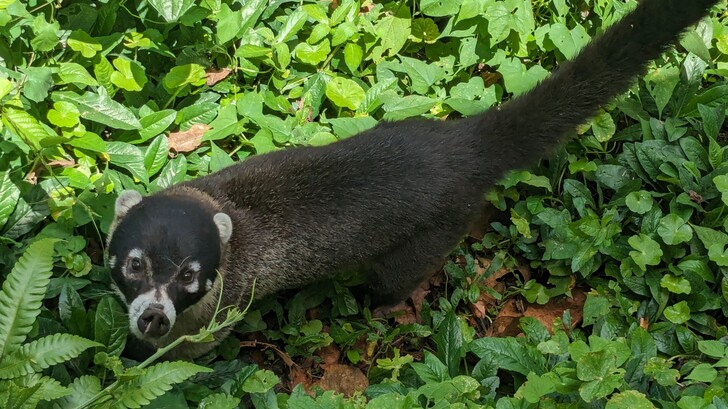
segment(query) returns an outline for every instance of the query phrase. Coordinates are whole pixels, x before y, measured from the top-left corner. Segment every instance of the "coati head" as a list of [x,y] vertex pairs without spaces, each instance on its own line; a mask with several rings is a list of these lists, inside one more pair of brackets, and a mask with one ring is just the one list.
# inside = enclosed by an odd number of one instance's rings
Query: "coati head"
[[179,314],[196,303],[213,287],[224,248],[232,235],[232,222],[229,216],[218,210],[211,200],[205,200],[200,192],[177,189],[143,198],[137,191],[125,191],[120,194],[115,204],[115,217],[110,230],[108,250],[112,279],[128,307],[130,330],[138,338],[155,345],[172,329]]

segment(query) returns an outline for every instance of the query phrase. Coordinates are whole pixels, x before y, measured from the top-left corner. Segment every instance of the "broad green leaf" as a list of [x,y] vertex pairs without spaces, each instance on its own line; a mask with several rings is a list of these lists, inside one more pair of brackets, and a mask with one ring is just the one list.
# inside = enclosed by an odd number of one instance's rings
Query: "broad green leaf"
[[436,23],[431,18],[419,18],[412,20],[411,29],[413,41],[418,42],[423,42],[429,44],[434,44],[440,35],[440,31]]
[[104,90],[104,88],[99,88],[99,93],[86,92],[85,94],[79,95],[73,92],[59,92],[54,94],[60,101],[64,101],[72,103],[78,108],[81,118],[100,123],[116,129],[131,130],[141,129],[141,125],[136,116],[126,107],[112,99]]
[[187,64],[174,67],[163,77],[163,85],[169,92],[181,95],[182,89],[188,86],[198,87],[204,85],[206,81],[206,74],[204,69],[201,65],[195,64]]
[[677,294],[690,294],[691,290],[691,286],[689,281],[682,277],[677,277],[671,274],[667,274],[663,276],[660,282],[661,287],[668,289],[671,292]]
[[591,120],[591,124],[592,130],[596,139],[600,142],[606,142],[610,140],[614,135],[616,131],[616,125],[610,113],[606,112],[603,112]]
[[200,402],[198,408],[201,409],[235,409],[239,407],[240,402],[240,398],[229,395],[222,393],[216,393],[205,396]]
[[701,363],[696,366],[686,378],[687,379],[695,381],[709,383],[714,381],[718,374],[717,370],[707,363]]
[[411,95],[401,98],[398,97],[385,103],[384,106],[385,114],[384,119],[389,120],[399,120],[404,119],[422,114],[430,110],[438,102],[435,100],[427,97],[416,95]]
[[629,209],[634,212],[640,214],[644,214],[651,210],[655,202],[649,192],[642,190],[636,192],[632,192],[626,196],[626,204]]
[[178,113],[173,110],[168,109],[151,113],[140,118],[141,129],[139,129],[139,134],[142,139],[138,142],[143,142],[162,133],[175,121]]
[[668,307],[663,312],[666,318],[671,322],[675,324],[682,324],[690,320],[690,309],[686,301],[680,301],[678,303]]
[[666,244],[671,245],[675,245],[690,241],[693,236],[693,232],[691,228],[680,216],[671,213],[661,219],[657,232]]
[[659,244],[647,235],[643,234],[639,234],[638,236],[633,236],[628,239],[628,243],[635,250],[628,253],[632,259],[642,271],[646,271],[647,266],[653,266],[658,265],[663,254]]
[[646,395],[640,392],[632,390],[628,390],[623,392],[614,394],[610,398],[605,407],[605,409],[654,409],[655,407],[653,403],[648,399]]
[[58,75],[60,79],[60,84],[72,83],[77,85],[86,86],[97,86],[98,84],[96,80],[92,77],[84,67],[76,63],[67,62],[59,64],[58,71]]
[[90,36],[83,30],[76,30],[72,32],[67,41],[67,45],[73,50],[81,53],[86,58],[93,58],[98,52],[102,50],[102,45],[96,40]]
[[512,93],[516,96],[520,95],[531,89],[540,81],[547,77],[548,73],[544,68],[539,65],[535,65],[527,69],[517,58],[510,58],[502,62],[498,70],[503,76],[504,83],[507,91]]
[[547,375],[539,376],[534,373],[528,373],[527,380],[520,388],[517,393],[530,403],[535,403],[539,402],[541,398],[556,391],[555,382]]
[[110,158],[110,163],[128,170],[132,175],[146,184],[149,182],[145,166],[144,155],[138,147],[127,143],[114,141],[107,143],[107,152]]
[[532,372],[538,375],[545,373],[547,364],[544,356],[539,352],[535,346],[525,343],[523,339],[519,338],[493,338],[487,337],[474,340],[470,345],[470,351],[480,358],[487,358],[492,364],[504,370],[516,372],[525,376]]
[[728,356],[728,346],[722,342],[718,340],[703,340],[698,342],[698,349],[703,353],[713,358],[722,358]]
[[420,0],[420,9],[423,14],[434,17],[453,16],[457,14],[463,1],[464,0]]
[[300,43],[294,48],[293,53],[297,60],[307,64],[316,66],[326,60],[331,50],[330,45],[328,40],[324,40],[319,43],[314,45],[310,45],[304,42]]
[[99,303],[95,315],[94,338],[98,343],[106,348],[106,352],[110,355],[119,356],[123,350],[126,343],[126,337],[128,329],[128,320],[127,315],[124,310],[114,297],[110,296],[105,296]]
[[573,30],[569,30],[563,23],[553,23],[549,29],[549,36],[558,49],[562,52],[567,59],[571,59],[576,56],[577,52],[588,43],[590,38],[587,32],[581,25],[577,24]]
[[418,94],[426,94],[428,90],[444,77],[444,71],[438,66],[434,64],[429,64],[423,61],[411,58],[400,56],[402,66],[409,77],[411,81],[411,89]]
[[259,370],[246,379],[242,386],[242,390],[248,393],[264,393],[273,388],[280,380],[271,370]]
[[60,26],[57,21],[47,22],[44,15],[38,15],[33,21],[31,25],[34,35],[31,41],[32,49],[38,52],[47,52],[52,50],[59,45],[59,38]]
[[167,161],[169,152],[169,148],[168,139],[163,135],[158,135],[147,147],[144,156],[144,164],[148,175],[155,175],[164,165]]
[[720,175],[713,178],[713,182],[718,190],[721,192],[721,197],[724,204],[728,205],[728,175]]
[[326,95],[336,106],[348,108],[355,111],[365,99],[365,93],[361,86],[356,82],[352,80],[340,77],[337,77],[326,83]]
[[17,204],[18,199],[20,195],[20,188],[10,179],[10,170],[0,171],[0,230],[7,222],[9,217],[13,212]]
[[345,45],[344,50],[344,55],[345,63],[348,69],[353,73],[358,72],[363,58],[363,51],[361,47],[357,44],[349,42]]
[[75,126],[79,123],[80,113],[74,104],[64,101],[58,101],[53,104],[53,108],[48,111],[47,115],[49,122],[56,126],[70,128]]
[[121,57],[120,57],[113,60],[113,66],[117,69],[110,75],[110,81],[119,88],[129,91],[141,91],[147,82],[147,79],[144,67],[137,62]]
[[684,33],[680,38],[680,44],[688,51],[698,56],[699,58],[708,63],[711,63],[712,61],[709,50],[705,43],[700,37],[700,35],[695,31],[691,30]]
[[512,13],[506,6],[504,2],[495,2],[488,7],[485,13],[485,17],[488,22],[488,32],[490,35],[490,42],[491,48],[507,38],[512,28],[514,17]]
[[25,250],[20,258],[15,264],[3,284],[0,294],[0,357],[5,357],[8,353],[20,348],[40,311],[43,298],[52,273],[53,261],[53,247],[55,240],[49,239],[43,239],[31,243]]
[[381,42],[381,49],[377,55],[382,56],[387,50],[389,56],[397,55],[405,44],[411,32],[411,19],[408,7],[400,7],[396,14],[386,16],[380,19],[375,27],[375,31]]
[[59,363],[64,362],[77,356],[88,348],[102,345],[75,335],[67,334],[53,334],[25,344],[21,347],[4,356],[0,364],[0,379],[14,378],[37,372]]
[[167,23],[173,23],[179,20],[179,18],[183,15],[195,4],[195,0],[148,0],[149,3]]

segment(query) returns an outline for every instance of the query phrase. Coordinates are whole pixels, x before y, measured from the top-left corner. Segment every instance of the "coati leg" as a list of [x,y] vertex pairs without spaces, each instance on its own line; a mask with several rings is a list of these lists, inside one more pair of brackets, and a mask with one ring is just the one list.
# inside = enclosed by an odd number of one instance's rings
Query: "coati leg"
[[453,247],[452,243],[457,243],[461,237],[445,237],[442,230],[435,228],[420,232],[392,250],[378,257],[372,266],[376,279],[369,289],[374,306],[386,307],[407,299],[412,292],[426,279],[435,273],[443,264],[447,255],[452,251]]

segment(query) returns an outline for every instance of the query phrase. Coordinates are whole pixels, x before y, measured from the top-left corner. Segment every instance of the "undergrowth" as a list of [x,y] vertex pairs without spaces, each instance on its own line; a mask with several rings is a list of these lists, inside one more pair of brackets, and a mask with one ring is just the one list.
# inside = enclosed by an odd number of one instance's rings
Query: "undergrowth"
[[[728,169],[726,111],[728,100],[728,31],[725,5],[719,7],[659,60],[632,88],[577,131],[579,136],[535,169],[512,172],[488,195],[491,218],[465,240],[441,271],[388,319],[374,319],[368,307],[357,302],[343,278],[262,300],[245,314],[230,309],[223,325],[237,325],[232,336],[198,362],[134,362],[122,357],[128,330],[124,308],[111,292],[102,250],[117,193],[128,188],[147,194],[221,169],[248,156],[293,146],[328,144],[374,126],[379,121],[421,116],[438,120],[472,115],[528,90],[607,26],[632,9],[633,0],[420,0],[416,1],[158,0],[0,0],[0,278],[0,408],[74,407],[349,408],[728,408]],[[216,329],[213,324],[197,337],[200,342]]]

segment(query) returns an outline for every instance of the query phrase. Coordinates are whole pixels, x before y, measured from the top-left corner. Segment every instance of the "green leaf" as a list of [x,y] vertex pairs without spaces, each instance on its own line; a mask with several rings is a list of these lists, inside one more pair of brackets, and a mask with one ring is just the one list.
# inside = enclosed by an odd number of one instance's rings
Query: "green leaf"
[[55,93],[59,100],[69,102],[76,105],[80,113],[81,118],[100,123],[116,129],[131,130],[141,129],[141,125],[136,116],[127,108],[114,100],[105,92],[104,88],[99,88],[97,93],[87,92],[81,95],[71,92],[61,92]]
[[96,310],[94,329],[95,334],[94,338],[99,344],[104,346],[108,355],[120,356],[126,344],[126,338],[128,327],[128,318],[122,306],[111,296],[105,296],[99,303]]
[[174,67],[164,77],[162,82],[165,88],[172,93],[177,93],[181,95],[182,89],[188,86],[198,87],[204,85],[206,81],[206,74],[204,69],[201,65],[195,64],[187,64]]
[[626,204],[629,209],[634,212],[640,214],[644,214],[651,210],[654,204],[654,200],[649,192],[642,190],[636,192],[632,192],[626,196]]
[[4,171],[0,172],[0,230],[7,222],[9,217],[13,212],[17,204],[20,193],[20,189],[10,178],[10,173],[9,169]]
[[485,17],[488,22],[488,32],[490,35],[490,42],[491,48],[507,38],[510,33],[514,17],[511,11],[506,6],[504,2],[497,2],[490,5],[485,12]]
[[707,363],[701,363],[696,365],[691,372],[686,378],[687,379],[699,382],[704,382],[709,383],[714,381],[718,374],[717,370]]
[[89,348],[102,345],[75,335],[67,334],[53,334],[25,344],[18,349],[4,356],[0,364],[0,379],[14,378],[37,372],[76,357],[82,352]]
[[27,247],[3,283],[0,295],[0,358],[19,348],[24,341],[41,309],[41,304],[52,273],[53,261],[53,239],[43,239],[34,242]]
[[155,398],[162,395],[171,389],[172,385],[183,381],[198,373],[205,373],[212,372],[212,369],[200,366],[192,363],[180,361],[174,362],[163,362],[147,368],[143,374],[131,382],[122,385],[113,393],[126,407],[133,408],[139,408],[144,405],[146,405]]
[[408,7],[400,7],[395,14],[386,16],[380,19],[375,27],[375,31],[381,42],[381,51],[377,52],[380,57],[386,50],[390,56],[396,55],[402,48],[405,44],[411,32],[411,18]]
[[456,314],[451,310],[445,317],[438,327],[433,337],[437,347],[437,354],[440,359],[447,367],[451,377],[457,376],[460,372],[460,365],[463,354],[463,337],[460,325],[460,321]]
[[709,107],[698,103],[698,110],[702,121],[703,129],[706,135],[713,139],[717,138],[726,116],[725,109],[725,105],[722,104],[714,107]]
[[145,166],[145,159],[143,154],[139,148],[133,145],[127,143],[114,141],[107,143],[107,152],[110,158],[110,163],[128,170],[132,175],[146,184],[149,181]]
[[73,50],[81,53],[86,58],[93,58],[98,52],[102,50],[102,45],[96,40],[90,36],[83,30],[75,30],[70,35],[67,41],[67,45]]
[[35,51],[42,52],[47,52],[52,50],[59,45],[59,36],[60,26],[57,21],[47,22],[44,15],[38,15],[33,21],[31,25],[34,35],[31,41],[31,46]]
[[562,52],[567,59],[571,59],[576,56],[577,52],[589,42],[590,38],[587,32],[581,25],[577,24],[573,30],[569,30],[563,23],[553,23],[549,29],[549,36],[558,49]]
[[689,225],[678,215],[671,213],[661,219],[657,232],[666,244],[671,245],[675,245],[687,242],[691,240],[693,236],[693,231]]
[[146,149],[144,156],[144,164],[148,175],[154,175],[162,168],[167,161],[169,152],[169,148],[168,139],[163,135],[159,135],[152,141]]
[[17,135],[26,143],[34,149],[39,150],[43,141],[54,136],[48,132],[46,128],[31,115],[24,110],[18,109],[8,104],[2,108],[2,121],[11,131]]
[[452,16],[457,14],[463,1],[464,0],[420,0],[420,9],[423,14],[434,17]]
[[140,119],[141,129],[139,129],[139,134],[142,139],[138,142],[143,142],[164,132],[175,120],[178,113],[173,110],[168,109],[160,111],[154,112],[144,116]]
[[544,374],[547,365],[544,357],[535,346],[527,344],[521,338],[492,338],[489,337],[473,340],[470,345],[470,351],[480,358],[488,359],[492,364],[504,370],[517,372],[525,376],[532,372],[536,374]]
[[698,342],[698,349],[703,353],[713,358],[722,358],[728,356],[728,347],[722,342],[718,340],[703,340]]
[[63,101],[58,101],[53,104],[53,108],[48,111],[47,115],[49,122],[56,126],[70,128],[75,126],[79,123],[80,113],[74,104]]
[[502,62],[498,70],[503,76],[504,83],[507,91],[512,93],[516,96],[520,95],[533,88],[540,81],[547,77],[548,73],[544,68],[539,65],[535,65],[527,69],[517,58],[510,58]]
[[271,370],[259,370],[246,379],[242,386],[242,391],[249,393],[265,393],[279,383],[279,379]]
[[141,91],[147,82],[147,80],[144,67],[137,62],[121,57],[120,57],[113,60],[113,66],[117,69],[110,75],[110,81],[119,88],[129,91]]
[[384,119],[394,121],[404,119],[422,114],[428,111],[435,105],[437,101],[427,97],[416,95],[410,95],[403,98],[398,97],[385,103],[384,106],[385,114]]
[[98,86],[97,82],[88,72],[84,67],[76,63],[67,62],[59,64],[58,69],[58,75],[60,80],[60,84],[66,84],[71,83],[82,86]]
[[596,117],[591,120],[592,131],[597,141],[602,142],[606,142],[610,140],[614,135],[616,131],[616,125],[610,113],[608,112],[602,112]]
[[313,45],[304,42],[300,43],[294,48],[293,53],[297,60],[307,64],[316,66],[326,60],[331,50],[330,45],[328,40],[324,40],[317,44]]
[[728,175],[720,175],[713,178],[713,182],[718,190],[721,192],[721,198],[724,204],[728,205]]
[[688,51],[698,56],[699,58],[707,63],[711,63],[712,61],[708,48],[703,40],[700,36],[696,31],[691,30],[684,33],[684,34],[680,39],[680,44]]
[[328,99],[332,101],[336,106],[348,108],[355,111],[365,99],[365,92],[358,83],[352,80],[340,77],[337,77],[332,80],[327,82],[325,92]]
[[538,403],[542,397],[555,392],[556,390],[555,383],[548,374],[541,376],[539,376],[534,373],[528,373],[527,380],[516,393],[521,395],[524,399],[530,403]]
[[691,290],[691,286],[689,281],[682,277],[677,277],[671,274],[667,274],[663,276],[660,283],[661,287],[668,289],[671,292],[677,294],[690,294]]
[[686,301],[680,301],[680,302],[669,307],[665,308],[664,313],[665,317],[671,322],[675,324],[682,324],[686,322],[690,319],[690,309]]
[[441,33],[436,23],[431,18],[420,18],[412,20],[411,29],[413,41],[418,42],[423,42],[429,44],[434,44]]
[[400,56],[402,66],[409,77],[411,81],[411,89],[418,94],[426,94],[432,86],[433,86],[444,77],[444,71],[438,65],[427,63],[423,61],[411,58]]
[[579,392],[582,398],[588,402],[605,397],[612,393],[623,381],[621,373],[625,370],[618,370],[615,357],[611,351],[605,349],[597,352],[588,352],[579,357],[576,367],[576,372],[578,379],[585,382],[579,388]]
[[344,50],[344,57],[345,63],[348,69],[353,73],[358,72],[360,66],[363,58],[363,52],[362,48],[358,45],[350,42],[345,45]]
[[216,393],[205,396],[199,403],[198,409],[237,409],[240,403],[240,398],[229,395],[222,393]]
[[159,14],[168,23],[177,22],[181,16],[185,14],[194,4],[194,0],[148,0],[148,2]]
[[623,392],[614,394],[606,404],[605,409],[654,409],[655,407],[653,403],[642,393],[634,390],[628,390]]
[[639,234],[638,236],[633,236],[628,239],[628,242],[635,251],[630,251],[629,254],[632,259],[642,271],[646,271],[646,266],[653,266],[658,265],[663,254],[659,244],[647,235],[643,234]]

